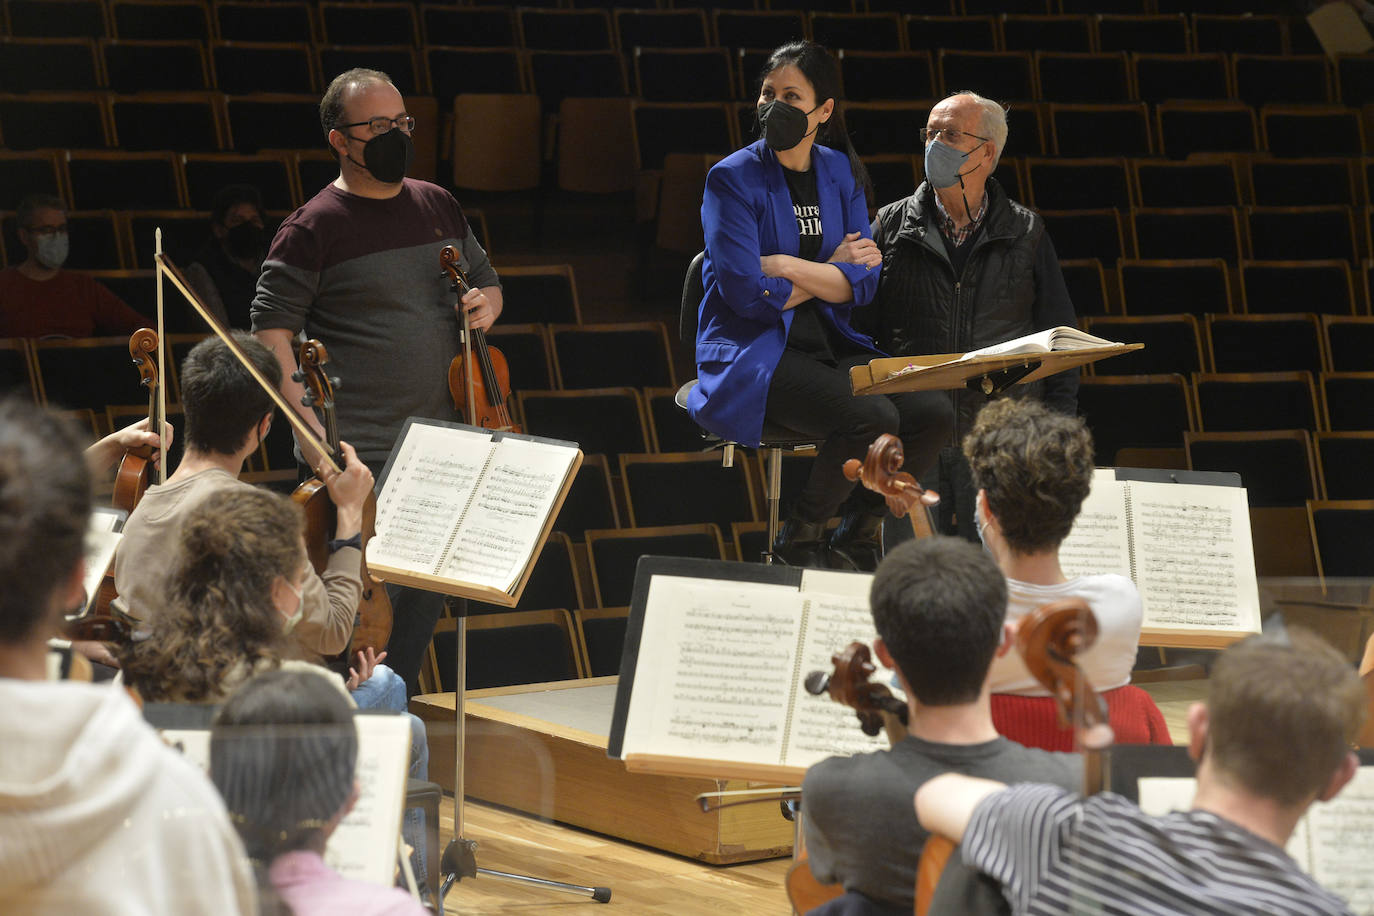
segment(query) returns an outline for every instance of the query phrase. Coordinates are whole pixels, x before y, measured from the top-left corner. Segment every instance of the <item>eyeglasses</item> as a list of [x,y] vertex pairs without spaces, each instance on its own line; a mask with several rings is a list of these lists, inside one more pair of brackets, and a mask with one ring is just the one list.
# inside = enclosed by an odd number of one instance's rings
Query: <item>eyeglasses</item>
[[958,144],[965,136],[984,142],[989,142],[989,138],[983,137],[967,132],[954,129],[921,128],[919,134],[922,143],[927,145],[932,141],[939,138],[952,145]]
[[67,234],[68,228],[66,223],[55,226],[27,226],[23,228],[32,235],[42,237],[48,237],[60,234]]
[[393,126],[407,132],[412,131],[415,126],[415,120],[413,116],[405,115],[397,118],[391,118],[380,116],[371,118],[365,121],[337,125],[339,129],[367,125],[375,136],[391,131]]

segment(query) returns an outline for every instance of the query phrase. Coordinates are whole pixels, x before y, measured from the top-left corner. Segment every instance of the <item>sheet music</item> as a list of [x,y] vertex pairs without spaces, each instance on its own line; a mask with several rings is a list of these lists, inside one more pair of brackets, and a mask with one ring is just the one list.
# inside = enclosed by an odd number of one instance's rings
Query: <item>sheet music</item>
[[405,715],[355,715],[354,720],[358,733],[358,756],[356,776],[360,786],[360,795],[353,809],[341,822],[327,842],[324,858],[326,863],[345,877],[391,886],[394,881],[409,759],[410,725]]
[[1254,574],[1253,548],[1249,539],[1247,494],[1243,488],[1173,484],[1156,486],[1131,486],[1137,585],[1144,601],[1144,627],[1173,627],[1258,632],[1260,628],[1258,591]]
[[628,715],[623,752],[726,759],[754,763],[779,763],[801,623],[802,598],[797,591],[772,585],[655,575],[650,584],[633,692]]
[[444,577],[494,587],[509,592],[521,576],[540,539],[544,523],[578,452],[567,447],[510,438],[499,441],[454,539],[449,556],[439,574]]
[[83,583],[86,599],[85,606],[88,611],[95,602],[100,588],[113,560],[119,542],[122,536],[116,529],[122,522],[125,513],[95,510],[90,516],[84,540],[84,555],[85,565]]
[[1112,469],[1097,469],[1094,474],[1089,494],[1084,501],[1070,533],[1060,545],[1059,556],[1062,569],[1067,577],[1112,573],[1131,577],[1128,526],[1126,511],[1125,484],[1116,480]]
[[868,573],[810,568],[804,568],[802,572],[802,579],[799,589],[803,594],[818,593],[829,595],[839,595],[862,599],[866,606],[874,574]]
[[386,488],[378,499],[375,537],[368,542],[368,562],[431,574],[439,565],[443,552],[463,512],[481,471],[494,447],[489,438],[478,433],[420,424],[412,424],[387,479]]
[[1357,914],[1374,914],[1374,813],[1374,767],[1365,766],[1358,770],[1354,779],[1332,801],[1314,803],[1303,819],[1310,826],[1311,874],[1323,886],[1345,898]]
[[[884,732],[870,738],[861,731],[854,709],[833,700],[828,694],[812,695],[798,682],[790,714],[792,724],[784,763],[806,767],[832,755],[862,753],[887,748],[889,744]],[[877,636],[866,594],[860,598],[847,595],[809,594],[806,635],[802,646],[800,671],[802,678],[814,670],[833,671],[832,655],[857,640],[871,647]],[[875,656],[873,660],[878,669],[872,677],[882,684],[892,680],[892,670],[882,666]]]

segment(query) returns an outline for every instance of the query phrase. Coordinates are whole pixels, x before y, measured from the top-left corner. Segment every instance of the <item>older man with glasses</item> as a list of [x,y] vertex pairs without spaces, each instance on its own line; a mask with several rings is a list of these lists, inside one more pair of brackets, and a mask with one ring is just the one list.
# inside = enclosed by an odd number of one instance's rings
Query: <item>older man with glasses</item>
[[[293,337],[302,331],[326,344],[333,364],[348,374],[337,402],[337,430],[378,477],[407,417],[456,419],[447,379],[448,367],[460,348],[461,309],[474,328],[487,329],[503,308],[500,282],[453,196],[437,185],[405,177],[414,155],[411,132],[426,129],[405,111],[405,101],[386,73],[358,68],[335,77],[321,100],[320,117],[324,138],[340,164],[339,176],[283,222],[267,252],[251,311],[253,331],[275,353],[283,369],[282,392],[291,405],[301,405],[303,386],[291,378],[296,366]],[[435,593],[388,587],[395,615],[388,662],[416,694],[419,667],[444,601]],[[441,274],[439,252],[449,244],[459,251],[459,264],[473,288],[458,302]],[[297,408],[323,439],[323,428],[311,409]],[[307,467],[318,465],[318,455],[303,454]]]
[[65,202],[56,197],[40,193],[21,200],[16,214],[19,240],[28,254],[20,265],[0,271],[0,337],[82,337],[129,334],[150,322],[89,274],[62,269],[69,253],[69,234]]

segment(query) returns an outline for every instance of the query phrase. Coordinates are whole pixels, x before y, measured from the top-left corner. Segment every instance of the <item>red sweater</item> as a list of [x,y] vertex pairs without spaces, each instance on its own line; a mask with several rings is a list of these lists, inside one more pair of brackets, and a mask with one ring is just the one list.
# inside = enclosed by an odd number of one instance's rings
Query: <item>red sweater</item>
[[148,319],[127,305],[107,288],[88,275],[71,271],[61,271],[49,281],[36,281],[24,276],[16,267],[0,271],[0,338],[61,336],[79,338],[109,335],[126,335],[148,324]]

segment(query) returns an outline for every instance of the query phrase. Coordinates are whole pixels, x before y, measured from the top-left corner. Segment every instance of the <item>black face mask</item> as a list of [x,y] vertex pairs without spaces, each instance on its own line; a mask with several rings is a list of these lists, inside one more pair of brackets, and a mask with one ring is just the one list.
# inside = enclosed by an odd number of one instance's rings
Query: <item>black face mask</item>
[[225,237],[226,247],[230,254],[236,258],[243,259],[257,259],[261,254],[264,246],[265,236],[265,230],[251,222],[243,222],[228,229]]
[[399,183],[403,179],[413,160],[414,148],[410,136],[398,128],[372,138],[364,144],[364,167],[380,182],[388,184]]
[[775,99],[758,107],[758,117],[763,129],[764,139],[769,148],[778,153],[795,148],[808,134],[808,115],[816,110],[817,106],[810,111],[804,112],[800,109],[779,100]]

